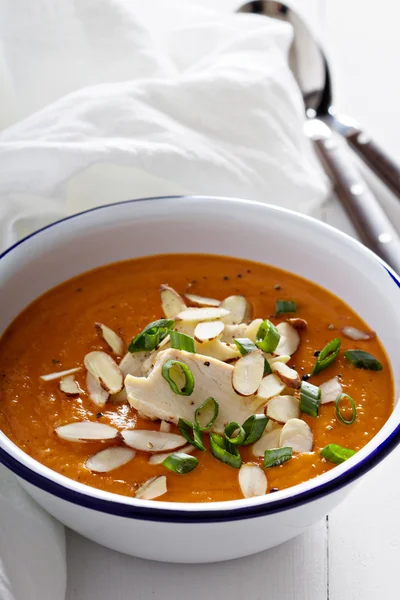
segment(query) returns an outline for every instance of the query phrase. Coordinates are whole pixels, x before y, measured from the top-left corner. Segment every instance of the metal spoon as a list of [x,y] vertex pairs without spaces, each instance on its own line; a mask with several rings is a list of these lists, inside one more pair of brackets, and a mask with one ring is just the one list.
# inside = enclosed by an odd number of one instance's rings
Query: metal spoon
[[380,205],[369,189],[356,168],[349,159],[341,145],[332,134],[330,127],[343,135],[348,142],[367,162],[371,167],[391,188],[400,198],[400,170],[361,130],[355,123],[344,117],[337,116],[332,106],[332,91],[330,74],[328,64],[320,47],[301,18],[285,4],[272,0],[255,0],[241,7],[238,12],[253,13],[283,20],[291,24],[295,33],[289,56],[289,64],[302,93],[308,120],[305,125],[306,134],[314,141],[326,169],[335,183],[337,194],[355,226],[362,241],[400,273],[400,238]]

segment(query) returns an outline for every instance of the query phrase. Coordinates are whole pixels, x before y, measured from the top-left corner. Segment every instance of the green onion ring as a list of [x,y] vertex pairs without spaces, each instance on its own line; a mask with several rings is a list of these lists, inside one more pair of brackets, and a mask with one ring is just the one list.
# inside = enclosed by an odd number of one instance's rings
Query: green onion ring
[[[241,444],[245,441],[246,435],[244,428],[235,422],[230,422],[225,428],[224,432],[227,440],[232,444],[236,446]],[[230,436],[239,429],[239,433],[235,437],[231,438]]]
[[[349,395],[344,393],[340,393],[337,397],[335,401],[335,407],[336,415],[339,421],[344,424],[349,425],[353,424],[356,419],[356,406],[354,401]],[[350,420],[345,419],[341,413],[340,403],[344,400],[346,400],[350,403],[352,411],[352,416]]]
[[[206,431],[210,430],[216,419],[218,415],[219,410],[219,406],[213,397],[209,397],[205,402],[196,409],[195,414],[195,424],[197,428],[201,431]],[[199,417],[201,416],[201,411],[206,412],[206,414],[209,409],[213,410],[213,414],[209,420],[205,425],[201,425],[199,421]]]
[[[173,392],[179,395],[184,396],[189,396],[192,394],[194,387],[194,379],[193,375],[188,366],[184,363],[180,361],[174,360],[169,360],[164,363],[162,370],[162,376],[168,383]],[[180,389],[170,375],[170,371],[175,365],[179,367],[185,377],[185,383],[184,388]]]

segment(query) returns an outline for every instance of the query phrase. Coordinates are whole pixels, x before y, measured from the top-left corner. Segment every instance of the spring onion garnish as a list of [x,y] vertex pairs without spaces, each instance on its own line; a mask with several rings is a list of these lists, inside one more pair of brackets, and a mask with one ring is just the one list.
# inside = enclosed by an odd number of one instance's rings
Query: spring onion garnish
[[171,348],[185,351],[195,353],[195,342],[193,338],[183,333],[171,330],[170,333],[170,338]]
[[315,375],[328,367],[334,362],[338,355],[340,350],[341,342],[340,338],[336,338],[331,341],[323,348],[318,357],[315,365],[311,375]]
[[370,354],[364,351],[358,350],[347,350],[344,354],[345,358],[350,362],[357,368],[378,371],[382,370],[383,368],[382,364]]
[[187,439],[189,443],[195,447],[200,450],[205,450],[205,448],[202,439],[202,433],[200,429],[195,425],[189,421],[179,418],[178,424],[178,428],[181,434]]
[[213,397],[209,397],[205,402],[196,409],[195,414],[195,424],[198,429],[202,431],[207,431],[211,428],[215,421],[218,415],[219,410],[219,406]]
[[[248,338],[235,338],[234,341],[242,356],[243,356],[258,349],[256,345]],[[272,372],[271,366],[266,358],[264,358],[264,375],[271,374]]]
[[316,417],[318,416],[318,412],[321,399],[321,392],[320,388],[306,381],[302,381],[300,391],[300,410],[305,413],[310,415]]
[[264,467],[267,468],[271,467],[278,466],[291,459],[292,457],[292,447],[284,447],[282,448],[278,448],[266,450],[264,454]]
[[[348,395],[344,393],[340,393],[337,397],[335,401],[335,407],[336,415],[339,421],[345,425],[349,425],[353,423],[356,419],[356,408],[354,400]],[[348,420],[344,418],[342,414],[340,405],[342,401],[347,401],[351,406],[352,414],[351,419]]]
[[183,452],[176,452],[170,455],[162,462],[163,466],[172,471],[179,474],[184,474],[188,473],[193,470],[197,467],[199,462],[197,458]]
[[[246,437],[246,433],[243,427],[236,422],[230,422],[225,428],[224,432],[227,439],[230,443],[236,446],[241,445],[244,441]],[[238,434],[233,437],[229,437],[236,432]]]
[[275,311],[276,315],[278,315],[284,313],[295,313],[296,311],[296,303],[292,301],[278,300],[276,302],[276,307]]
[[161,319],[148,324],[143,331],[134,337],[129,345],[128,350],[129,352],[133,353],[141,351],[151,351],[155,349],[165,337],[169,334],[175,323],[174,320]]
[[256,335],[256,344],[259,348],[265,352],[273,352],[279,344],[280,336],[279,332],[275,326],[268,320],[264,320],[261,324]]
[[234,468],[240,468],[242,462],[240,454],[238,448],[234,445],[230,443],[227,439],[218,434],[210,434],[210,449],[213,456],[218,460]]
[[194,377],[188,366],[183,362],[175,360],[167,360],[162,367],[162,376],[169,384],[173,392],[182,396],[189,396],[192,394],[194,387]]
[[332,463],[339,464],[345,461],[353,456],[357,452],[351,449],[345,448],[339,445],[331,443],[324,447],[321,451],[321,456]]
[[242,426],[245,432],[246,437],[242,445],[249,445],[254,443],[258,441],[261,437],[264,432],[266,425],[268,424],[269,418],[264,415],[260,414],[254,414],[245,421]]

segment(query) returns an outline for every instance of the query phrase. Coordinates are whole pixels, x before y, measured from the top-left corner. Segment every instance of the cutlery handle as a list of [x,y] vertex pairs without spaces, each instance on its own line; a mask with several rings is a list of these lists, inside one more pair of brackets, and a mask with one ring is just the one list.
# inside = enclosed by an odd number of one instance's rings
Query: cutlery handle
[[400,197],[400,166],[386,154],[384,150],[377,144],[364,132],[357,129],[352,129],[349,133],[345,134],[345,138],[350,146],[382,180],[399,199]]
[[327,171],[335,185],[337,194],[364,244],[387,262],[396,272],[400,274],[400,238],[390,222],[386,214],[347,155],[341,145],[333,135],[317,137],[313,135],[313,140]]

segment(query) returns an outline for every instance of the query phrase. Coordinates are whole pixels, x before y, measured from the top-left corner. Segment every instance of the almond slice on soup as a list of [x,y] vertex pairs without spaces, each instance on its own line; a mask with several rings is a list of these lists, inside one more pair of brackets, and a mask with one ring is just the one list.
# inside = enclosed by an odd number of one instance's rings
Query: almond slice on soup
[[[173,450],[172,452],[164,453],[152,454],[149,458],[148,463],[153,465],[158,464],[162,464],[165,459],[169,456],[175,452]],[[189,444],[178,450],[183,453],[190,454],[195,450],[194,446],[193,446]]]
[[357,328],[349,326],[346,326],[341,329],[342,334],[350,339],[357,341],[363,341],[372,339],[376,337],[376,333],[371,331],[372,332],[364,332]]
[[156,476],[149,479],[140,486],[135,493],[135,497],[139,499],[150,500],[165,494],[167,491],[167,482],[165,474],[160,476]]
[[300,343],[300,337],[298,331],[287,322],[281,322],[276,327],[280,335],[281,336],[277,347],[274,352],[275,355],[288,355],[292,356],[296,351]]
[[252,445],[252,454],[257,457],[264,457],[265,451],[271,449],[278,448],[280,444],[280,436],[282,427],[276,423],[269,421],[266,428],[264,433],[258,441]]
[[185,294],[185,298],[193,305],[197,307],[219,307],[222,301],[211,298],[199,296],[194,294]]
[[96,441],[115,439],[118,435],[118,430],[108,425],[100,423],[88,421],[81,421],[61,426],[55,429],[56,434],[62,439],[73,442],[90,441]]
[[221,321],[217,320],[215,321],[201,322],[196,325],[194,332],[194,339],[201,343],[211,341],[221,336],[224,330],[225,324]]
[[245,463],[240,467],[238,475],[239,483],[243,496],[247,498],[255,497],[265,495],[267,490],[267,478],[263,469],[258,465],[250,463]]
[[122,430],[121,435],[123,440],[126,445],[133,448],[138,451],[152,453],[171,451],[184,446],[187,442],[186,438],[178,434],[158,431],[146,430]]
[[252,309],[250,304],[244,296],[238,295],[234,295],[228,297],[220,303],[220,307],[226,309],[230,313],[223,317],[222,319],[225,324],[232,324],[248,323],[250,322]]
[[58,372],[55,372],[47,374],[40,376],[41,379],[45,381],[49,381],[62,378],[75,373],[81,370],[81,367],[77,367]]
[[62,392],[68,396],[78,396],[81,391],[79,385],[72,374],[67,376],[62,378],[59,383],[59,387]]
[[93,472],[102,473],[109,472],[122,466],[132,460],[135,456],[136,452],[132,449],[120,446],[115,446],[100,451],[88,459],[85,464],[86,468]]
[[261,350],[256,350],[245,355],[237,361],[234,367],[232,375],[232,386],[237,393],[242,396],[250,396],[256,393],[262,381],[264,372],[264,356]]
[[271,398],[278,395],[285,389],[285,385],[278,376],[272,373],[263,378],[258,389],[257,394],[258,398],[262,400],[267,401]]
[[159,427],[160,432],[166,433],[170,433],[171,431],[171,425],[169,422],[162,420],[160,423],[160,429]]
[[281,395],[270,399],[265,407],[265,415],[275,422],[284,424],[291,419],[299,418],[300,414],[299,401],[296,397],[288,395]]
[[281,430],[280,441],[280,447],[291,447],[294,452],[303,453],[311,452],[313,444],[313,435],[311,429],[305,421],[297,418],[293,418],[288,420]]
[[176,315],[176,319],[182,321],[189,321],[193,322],[208,321],[219,319],[224,317],[228,315],[229,311],[222,307],[206,307],[202,308],[188,308],[182,311]]
[[246,337],[250,339],[253,343],[256,343],[256,337],[260,327],[263,322],[263,319],[259,318],[252,321],[251,322],[247,327],[244,334],[239,337]]
[[119,368],[125,378],[128,374],[135,376],[143,376],[143,365],[149,357],[152,352],[142,351],[133,354],[129,352],[126,353],[122,359],[119,364]]
[[183,299],[178,292],[177,292],[171,287],[163,283],[160,287],[160,293],[162,309],[166,318],[169,319],[175,319],[178,314],[186,309],[186,305]]
[[95,327],[100,336],[107,344],[113,353],[118,356],[122,356],[124,348],[124,344],[122,338],[112,330],[112,329],[101,323],[95,323]]
[[109,392],[102,387],[98,379],[97,379],[87,370],[86,379],[86,385],[88,394],[90,399],[99,407],[103,407],[106,403],[110,395]]
[[271,364],[270,362],[271,370],[280,378],[285,385],[289,387],[294,389],[298,389],[301,384],[301,380],[299,374],[293,369],[283,362],[279,361],[275,361]]
[[84,363],[86,368],[100,383],[102,387],[112,394],[115,394],[121,391],[123,387],[123,376],[121,371],[113,359],[107,354],[101,351],[94,351],[87,354],[84,358]]
[[321,391],[321,401],[320,399],[321,404],[325,404],[331,402],[335,402],[338,395],[342,393],[343,389],[337,377],[335,377],[321,384],[319,387]]

